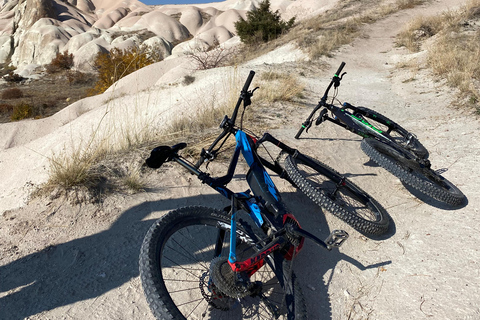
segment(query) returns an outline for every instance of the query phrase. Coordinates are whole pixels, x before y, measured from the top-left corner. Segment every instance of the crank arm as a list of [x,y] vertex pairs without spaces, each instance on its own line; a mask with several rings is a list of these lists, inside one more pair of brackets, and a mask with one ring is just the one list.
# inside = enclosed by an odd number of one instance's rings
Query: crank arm
[[313,241],[318,245],[330,251],[334,248],[338,248],[347,240],[349,236],[347,232],[343,230],[335,230],[327,237],[325,241],[322,240],[307,231],[298,228],[291,225],[287,225],[287,231],[296,235],[309,239]]

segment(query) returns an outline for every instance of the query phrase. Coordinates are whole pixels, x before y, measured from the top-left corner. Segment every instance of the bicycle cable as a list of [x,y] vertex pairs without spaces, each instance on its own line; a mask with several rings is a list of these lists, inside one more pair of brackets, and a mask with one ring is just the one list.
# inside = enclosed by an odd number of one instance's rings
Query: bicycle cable
[[[259,138],[259,136],[249,129],[245,129],[244,132],[248,134],[258,140]],[[266,146],[262,143],[261,146],[266,152],[272,161],[274,162],[276,161],[272,155],[268,150]],[[258,156],[258,151],[257,152],[256,150],[256,152]],[[257,146],[257,151],[258,149],[258,147]],[[277,158],[278,160],[278,157]]]

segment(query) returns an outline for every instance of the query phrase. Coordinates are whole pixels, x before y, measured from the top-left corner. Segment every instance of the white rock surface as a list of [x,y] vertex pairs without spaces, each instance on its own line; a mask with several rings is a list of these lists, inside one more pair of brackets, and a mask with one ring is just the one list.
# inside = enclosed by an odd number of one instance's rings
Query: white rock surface
[[[215,3],[192,5],[172,5],[148,6],[137,0],[66,0],[15,0],[11,1],[1,0],[0,5],[0,63],[9,62],[20,70],[31,64],[43,65],[50,63],[57,53],[67,51],[74,55],[76,67],[89,69],[94,55],[100,52],[105,52],[115,47],[123,48],[146,41],[146,45],[158,45],[165,57],[171,54],[182,55],[182,50],[191,48],[192,44],[211,45],[216,41],[223,43],[235,36],[235,22],[242,18],[246,18],[246,12],[258,6],[261,0],[231,0]],[[287,18],[297,15],[297,19],[316,13],[334,5],[338,1],[284,0],[273,0],[271,4],[271,10],[278,10]],[[131,38],[135,32],[149,33],[151,37],[137,39]],[[189,42],[175,48],[173,47],[190,39]]]

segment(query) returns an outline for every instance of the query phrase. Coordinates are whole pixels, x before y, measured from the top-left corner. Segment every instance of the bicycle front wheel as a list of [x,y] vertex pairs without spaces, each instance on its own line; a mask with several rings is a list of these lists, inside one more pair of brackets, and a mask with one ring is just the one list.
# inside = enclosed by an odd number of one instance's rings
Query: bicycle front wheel
[[[235,281],[236,277],[227,262],[229,250],[230,226],[230,217],[222,211],[204,207],[185,207],[170,212],[155,222],[146,235],[141,250],[139,267],[141,280],[148,304],[157,319],[285,319],[306,319],[306,310],[304,300],[294,274],[288,271],[288,265],[280,255],[275,253],[267,257],[264,265],[250,277],[249,282],[252,286],[246,291],[245,287],[239,288]],[[259,251],[256,246],[258,231],[241,219],[237,223],[236,249],[238,261],[244,259]]]
[[399,151],[385,143],[379,141],[375,139],[363,139],[361,143],[361,148],[372,160],[385,169],[407,184],[426,195],[431,197],[439,201],[453,206],[457,206],[463,203],[465,199],[465,195],[452,183],[440,175],[429,169],[423,168],[414,160],[408,159]]
[[313,201],[350,225],[361,233],[373,235],[380,235],[387,232],[389,224],[389,218],[388,214],[380,204],[360,188],[350,181],[328,166],[310,157],[303,155],[308,161],[303,161],[297,157],[288,156],[285,160],[285,168],[288,174],[298,188]]

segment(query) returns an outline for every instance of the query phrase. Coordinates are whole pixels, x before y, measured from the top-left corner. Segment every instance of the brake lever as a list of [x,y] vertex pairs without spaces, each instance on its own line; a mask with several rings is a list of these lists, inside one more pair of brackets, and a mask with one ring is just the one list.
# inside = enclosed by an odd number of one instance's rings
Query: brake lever
[[344,75],[348,73],[347,72],[343,72],[340,77],[337,76],[333,78],[334,86],[334,88],[336,88],[340,86],[340,83],[343,78]]
[[256,90],[260,88],[258,87],[257,87],[252,90],[250,90],[244,93],[244,95],[242,92],[243,98],[242,96],[244,103],[244,110],[247,106],[251,105],[251,98]]

